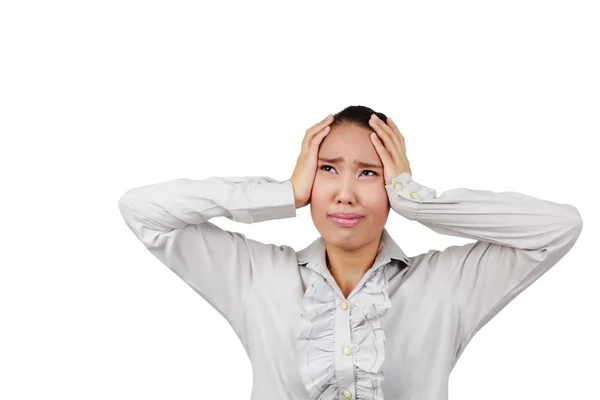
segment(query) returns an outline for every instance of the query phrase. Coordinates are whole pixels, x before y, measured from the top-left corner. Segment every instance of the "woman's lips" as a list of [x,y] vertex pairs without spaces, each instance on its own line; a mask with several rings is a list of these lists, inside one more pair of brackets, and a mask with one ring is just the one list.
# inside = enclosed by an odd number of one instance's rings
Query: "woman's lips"
[[360,223],[363,218],[364,217],[356,218],[350,218],[352,219],[344,218],[340,218],[331,216],[327,217],[339,226],[346,227],[351,227],[355,226]]

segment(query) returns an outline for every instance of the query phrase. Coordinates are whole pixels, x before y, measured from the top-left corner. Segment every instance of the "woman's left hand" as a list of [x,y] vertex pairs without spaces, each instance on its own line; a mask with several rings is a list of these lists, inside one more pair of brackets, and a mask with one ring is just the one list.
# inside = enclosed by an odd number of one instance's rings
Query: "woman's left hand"
[[369,124],[373,127],[375,134],[372,133],[370,138],[383,164],[384,172],[385,185],[391,184],[392,179],[405,172],[409,172],[412,175],[409,162],[406,155],[405,142],[403,136],[391,118],[387,117],[387,124],[374,114],[372,114]]

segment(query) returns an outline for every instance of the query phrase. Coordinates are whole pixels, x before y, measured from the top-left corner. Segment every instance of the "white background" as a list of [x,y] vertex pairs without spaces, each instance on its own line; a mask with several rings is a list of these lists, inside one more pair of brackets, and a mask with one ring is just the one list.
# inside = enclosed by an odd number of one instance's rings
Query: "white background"
[[[349,105],[366,105],[393,118],[404,136],[414,179],[440,193],[456,187],[519,192],[555,202],[576,205],[584,220],[583,232],[573,249],[553,268],[505,308],[475,336],[456,365],[450,380],[450,400],[599,399],[599,263],[593,252],[598,250],[598,150],[600,96],[600,12],[595,1],[412,2],[330,1],[291,3],[273,2],[121,1],[5,1],[0,7],[0,111],[2,194],[2,254],[0,285],[0,399],[250,399],[253,371],[242,345],[224,318],[139,243],[121,217],[116,203],[126,189],[182,177],[200,179],[212,176],[266,175],[283,180],[291,177],[306,128]],[[214,220],[220,227],[245,233],[256,240],[302,248],[318,237],[307,206],[295,218],[245,225],[221,217]],[[408,256],[470,241],[436,233],[391,211],[386,227]]]

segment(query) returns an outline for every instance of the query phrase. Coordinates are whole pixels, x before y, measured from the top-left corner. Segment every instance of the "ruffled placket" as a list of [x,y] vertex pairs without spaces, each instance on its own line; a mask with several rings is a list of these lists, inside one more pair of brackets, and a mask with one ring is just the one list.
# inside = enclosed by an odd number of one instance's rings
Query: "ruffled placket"
[[[339,387],[338,382],[340,377],[336,376],[340,372],[336,370],[336,351],[342,351],[336,348],[336,320],[337,304],[343,299],[334,289],[328,279],[314,268],[303,298],[304,311],[301,315],[301,329],[297,341],[298,369],[305,386],[312,399],[324,400],[345,399],[344,394],[348,387]],[[385,264],[373,271],[360,290],[349,299],[349,327],[352,340],[352,353],[354,365],[354,376],[343,377],[345,382],[353,382],[355,393],[350,400],[384,400],[381,384],[385,376],[381,368],[385,358],[385,336],[380,319],[392,305],[389,296]]]

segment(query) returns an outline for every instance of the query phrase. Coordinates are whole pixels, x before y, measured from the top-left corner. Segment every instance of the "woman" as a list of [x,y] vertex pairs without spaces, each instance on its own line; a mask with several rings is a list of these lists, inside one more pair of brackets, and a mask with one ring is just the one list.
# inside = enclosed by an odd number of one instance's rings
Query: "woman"
[[[253,400],[355,399],[360,400],[400,399],[447,400],[449,374],[473,335],[513,299],[559,261],[572,247],[582,231],[582,216],[573,205],[550,202],[519,193],[456,188],[437,196],[436,191],[413,180],[402,135],[391,119],[364,106],[351,106],[307,129],[292,178],[283,182],[267,177],[212,177],[200,180],[181,179],[130,189],[119,200],[119,208],[127,225],[151,253],[186,282],[226,318],[242,342],[254,367]],[[289,246],[259,243],[240,233],[223,230],[209,221],[212,217],[223,216],[237,222],[250,223],[296,216],[296,209],[308,205],[320,237],[299,252]],[[417,221],[437,232],[477,240],[471,243],[408,257],[384,229],[390,208],[407,219]]]

